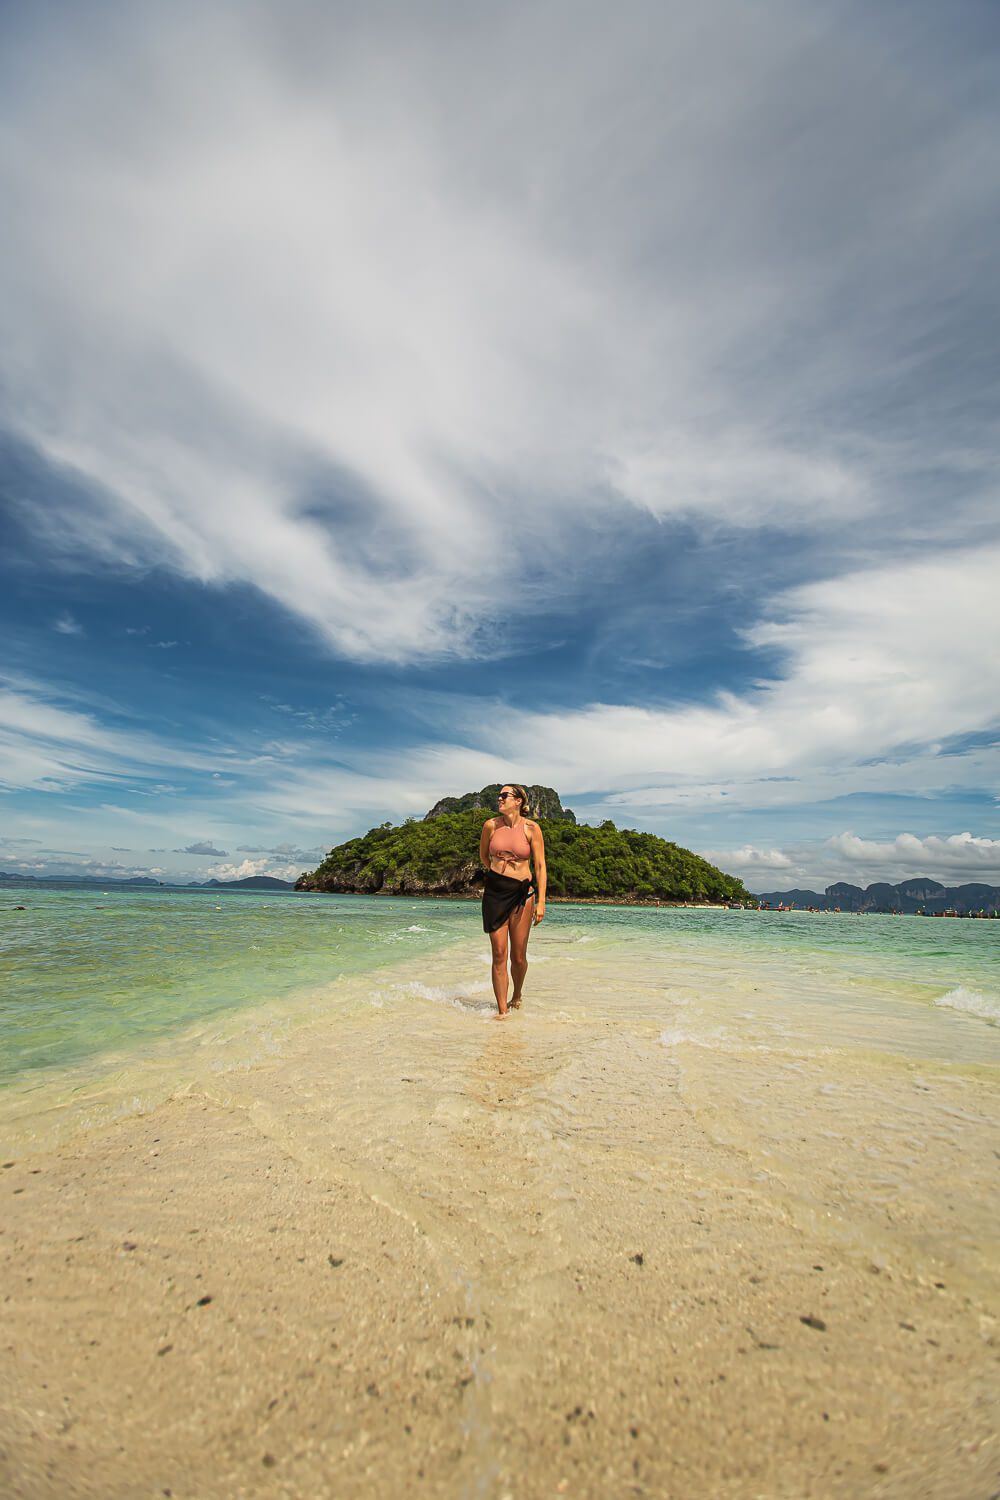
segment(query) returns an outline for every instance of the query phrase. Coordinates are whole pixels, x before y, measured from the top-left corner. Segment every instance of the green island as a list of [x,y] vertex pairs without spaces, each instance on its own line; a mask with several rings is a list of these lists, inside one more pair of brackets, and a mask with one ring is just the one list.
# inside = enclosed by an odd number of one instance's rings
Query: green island
[[[652,834],[617,827],[611,820],[596,826],[580,824],[551,788],[531,787],[526,789],[545,840],[549,898],[630,904],[657,903],[757,903],[743,884],[688,850]],[[299,891],[394,895],[475,896],[484,882],[477,852],[482,824],[494,812],[500,783],[462,797],[442,799],[422,820],[410,819],[400,825],[386,823],[333,848],[317,868],[300,876],[295,885]]]

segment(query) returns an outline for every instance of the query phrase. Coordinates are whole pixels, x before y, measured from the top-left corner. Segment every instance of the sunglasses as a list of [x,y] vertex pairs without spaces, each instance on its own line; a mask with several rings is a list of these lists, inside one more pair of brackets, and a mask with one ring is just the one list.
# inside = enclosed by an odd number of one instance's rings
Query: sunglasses
[[498,801],[504,801],[510,798],[517,800],[521,800],[517,793],[511,792],[507,792],[503,791],[498,796]]

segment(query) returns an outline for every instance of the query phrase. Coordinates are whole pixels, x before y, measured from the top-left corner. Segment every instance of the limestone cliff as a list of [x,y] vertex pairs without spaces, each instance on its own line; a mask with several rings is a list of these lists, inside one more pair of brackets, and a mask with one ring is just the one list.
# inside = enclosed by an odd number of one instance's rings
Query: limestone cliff
[[[480,792],[470,792],[458,797],[443,797],[425,815],[425,821],[447,814],[487,808],[491,813],[496,811],[498,795],[504,783],[488,784]],[[538,785],[524,786],[529,799],[531,817],[540,820],[577,822],[572,810],[563,808],[559,794],[552,789]]]

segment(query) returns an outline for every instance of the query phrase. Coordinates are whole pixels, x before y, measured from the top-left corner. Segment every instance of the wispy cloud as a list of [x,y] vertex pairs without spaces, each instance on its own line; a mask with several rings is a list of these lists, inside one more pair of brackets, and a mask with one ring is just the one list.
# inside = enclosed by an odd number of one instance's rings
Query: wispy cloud
[[[0,345],[9,420],[30,444],[91,482],[93,506],[35,520],[54,544],[140,567],[155,561],[204,582],[248,581],[307,621],[340,653],[367,661],[495,655],[514,591],[521,616],[580,590],[609,530],[636,513],[819,534],[832,554],[905,518],[911,545],[941,535],[964,505],[967,526],[985,524],[990,418],[973,423],[954,331],[983,326],[992,284],[988,227],[996,204],[986,167],[997,121],[993,94],[964,88],[960,68],[943,81],[931,32],[920,46],[892,46],[893,21],[853,12],[852,23],[780,0],[750,10],[730,0],[696,13],[641,1],[609,18],[604,7],[549,4],[447,12],[392,5],[378,19],[293,0],[278,30],[267,6],[213,2],[197,7],[198,59],[189,52],[190,6],[117,8],[60,53],[42,21],[17,52],[22,85],[0,162],[9,225]],[[498,525],[523,542],[512,586],[509,551],[497,545]]]
[[171,742],[134,729],[112,726],[97,707],[84,707],[59,688],[29,679],[0,679],[0,788],[57,792],[85,784],[112,783],[159,778],[165,766],[211,771],[226,755],[225,750],[202,751],[189,743]]
[[[0,365],[6,430],[59,484],[16,489],[8,499],[42,567],[113,572],[135,592],[106,639],[153,674],[183,658],[194,631],[176,601],[211,588],[220,612],[250,584],[290,614],[302,655],[353,659],[311,695],[293,670],[265,701],[275,733],[259,733],[226,660],[214,655],[196,731],[174,707],[154,718],[34,669],[0,699],[0,786],[72,795],[80,819],[101,785],[101,849],[133,826],[167,850],[194,825],[275,872],[383,817],[422,813],[440,796],[513,774],[553,785],[592,815],[664,830],[688,813],[791,812],[859,792],[940,797],[1000,780],[996,485],[996,96],[971,8],[960,26],[931,6],[823,10],[782,0],[691,7],[641,0],[614,13],[587,0],[463,8],[289,4],[136,0],[78,27],[69,8],[25,13],[0,69],[7,117],[0,145],[0,184],[9,226],[0,278]],[[743,826],[704,835],[749,870],[814,870],[816,840],[852,823],[846,814],[806,846]],[[419,692],[397,664],[452,674],[427,711],[373,730],[359,702]],[[708,588],[726,627],[703,677],[678,684],[671,647],[701,631]],[[64,659],[97,652],[98,607],[85,591],[88,640],[72,613],[41,615],[45,650]],[[483,663],[518,652],[552,670],[516,684]],[[607,615],[589,655],[574,622],[596,597]],[[574,649],[588,666],[585,697],[559,675]],[[670,549],[705,541],[702,580]],[[635,670],[632,697],[603,668],[611,657]],[[159,604],[138,579],[171,575]]]
[[4,863],[7,873],[33,876],[37,878],[72,878],[89,877],[119,880],[139,878],[159,880],[166,874],[161,868],[124,864],[119,861],[80,854],[61,854],[57,851],[45,851],[44,857],[11,859],[4,857]]
[[[1000,631],[1000,599],[994,581],[1000,574],[1000,548],[940,553],[935,560],[861,570],[849,576],[796,588],[769,602],[761,623],[747,627],[747,641],[775,652],[776,675],[742,693],[720,694],[715,704],[659,710],[599,704],[575,712],[521,712],[504,725],[509,754],[519,765],[542,761],[568,794],[604,785],[614,806],[655,808],[681,804],[792,804],[863,788],[882,790],[918,765],[919,784],[942,789],[959,775],[959,757],[945,752],[948,739],[994,728],[1000,719],[1000,674],[992,652],[969,648],[969,642],[991,639]],[[976,746],[977,766],[998,761],[998,746]]]
[[301,849],[290,843],[283,843],[271,848],[263,848],[258,846],[238,845],[238,852],[249,854],[265,855],[288,862],[294,862],[300,865],[318,863],[328,851],[324,848]]
[[335,737],[340,735],[358,720],[358,715],[341,695],[337,695],[334,702],[321,709],[298,707],[268,695],[261,695],[261,701],[265,702],[272,711],[294,722],[297,732],[312,732]]

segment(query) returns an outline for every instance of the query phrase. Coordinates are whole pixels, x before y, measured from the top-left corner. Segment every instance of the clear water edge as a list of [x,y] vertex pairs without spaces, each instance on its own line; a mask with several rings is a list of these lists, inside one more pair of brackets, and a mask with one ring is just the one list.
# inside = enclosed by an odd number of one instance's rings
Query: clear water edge
[[[651,1183],[684,1170],[655,1101],[678,1097],[709,1140],[731,1155],[734,1182],[755,1183],[795,1217],[874,1259],[905,1259],[922,1274],[960,1278],[979,1297],[992,1286],[1000,1241],[995,1204],[996,1086],[1000,1071],[1000,937],[991,924],[699,910],[555,906],[531,939],[527,1009],[500,1026],[494,1019],[487,950],[474,904],[405,900],[137,894],[101,896],[32,892],[32,913],[1,911],[6,1082],[0,1093],[0,1133],[7,1154],[41,1150],[192,1089],[245,1113],[293,1153],[333,1165],[362,1160],[368,1188],[409,1215],[447,1213],[471,1191],[449,1168],[444,1141],[471,1121],[508,1133],[550,1199],[566,1152],[596,1152],[594,1170],[647,1174]],[[514,1080],[498,1112],[491,1100],[497,1069]]]

